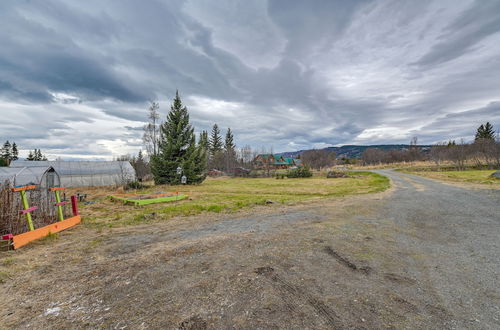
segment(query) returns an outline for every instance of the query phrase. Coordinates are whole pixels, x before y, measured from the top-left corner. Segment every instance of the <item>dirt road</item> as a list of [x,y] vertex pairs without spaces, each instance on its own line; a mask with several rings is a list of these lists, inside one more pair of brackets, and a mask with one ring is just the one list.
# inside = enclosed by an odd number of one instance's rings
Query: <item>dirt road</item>
[[272,205],[237,214],[216,216],[210,215],[176,219],[153,226],[128,227],[118,230],[96,232],[82,227],[64,234],[59,239],[0,256],[1,270],[10,269],[0,285],[0,327],[57,328],[168,328],[176,329],[234,328],[357,329],[396,328],[442,329],[451,328],[487,329],[500,328],[500,190],[474,190],[450,186],[415,176],[389,171],[379,171],[393,180],[394,188],[382,194],[323,200],[292,206]]

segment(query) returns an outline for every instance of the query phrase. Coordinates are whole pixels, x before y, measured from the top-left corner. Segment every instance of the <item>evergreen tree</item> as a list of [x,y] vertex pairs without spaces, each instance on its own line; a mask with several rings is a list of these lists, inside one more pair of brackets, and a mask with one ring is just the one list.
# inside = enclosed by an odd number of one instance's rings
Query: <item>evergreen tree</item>
[[230,128],[228,128],[225,138],[225,145],[224,147],[226,151],[234,151],[236,147],[234,143],[234,137]]
[[210,151],[212,155],[216,154],[218,152],[222,151],[223,148],[222,139],[220,135],[220,130],[217,124],[214,124],[211,132],[210,143]]
[[211,169],[223,170],[225,168],[225,164],[222,138],[220,134],[220,130],[217,124],[214,124],[211,131],[209,141],[209,151],[208,162]]
[[3,145],[1,157],[9,164],[11,159],[12,159],[12,148],[11,143],[7,140]]
[[27,158],[25,159],[29,161],[34,161],[35,159],[33,152],[30,150]]
[[208,167],[209,163],[209,143],[208,132],[204,130],[200,133],[199,137],[198,146],[203,149],[205,155],[204,159],[205,163],[205,166]]
[[149,167],[144,158],[144,156],[142,151],[141,149],[138,153],[137,157],[132,157],[134,158],[130,161],[136,172],[137,178],[140,181],[145,180],[143,179],[151,173]]
[[[188,108],[184,107],[177,91],[170,111],[165,122],[160,127],[161,133],[158,154],[152,156],[151,161],[153,177],[156,184],[179,184],[181,180],[181,175],[186,175],[188,184],[194,184],[201,183],[205,178],[205,154],[203,149],[196,144],[194,130],[189,122]],[[182,168],[182,174],[176,174],[178,166]]]
[[209,148],[209,143],[208,132],[204,130],[200,133],[198,144],[202,147],[208,152]]
[[488,122],[485,125],[481,124],[478,128],[476,132],[475,138],[475,142],[481,139],[494,140],[495,138],[495,133],[492,125]]
[[18,150],[17,146],[15,142],[13,142],[12,147],[12,159],[13,161],[18,160]]
[[232,170],[230,169],[233,169],[236,158],[236,150],[235,152],[236,147],[234,143],[234,137],[232,132],[230,128],[229,127],[226,133],[224,149],[225,153],[226,167],[226,171],[228,172]]

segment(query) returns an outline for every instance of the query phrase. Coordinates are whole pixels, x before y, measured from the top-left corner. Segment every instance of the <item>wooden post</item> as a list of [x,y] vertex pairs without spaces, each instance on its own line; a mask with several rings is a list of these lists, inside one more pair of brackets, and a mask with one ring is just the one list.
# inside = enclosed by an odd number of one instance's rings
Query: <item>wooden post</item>
[[64,220],[64,218],[62,206],[68,203],[66,202],[62,202],[60,196],[59,192],[60,190],[64,190],[66,188],[60,187],[56,188],[50,188],[50,190],[55,192],[56,203],[55,206],[57,207],[58,211],[59,222]]
[[[20,192],[21,194],[22,202],[24,210],[29,210],[29,206],[27,198],[26,191],[25,190],[21,190]],[[29,230],[32,231],[34,230],[31,214],[30,212],[26,212],[25,214],[26,216]]]
[[71,196],[71,200],[73,215],[75,216],[79,215],[78,212],[77,196],[73,195]]
[[19,191],[21,195],[22,202],[24,210],[21,210],[20,214],[25,214],[27,219],[28,229],[33,232],[34,228],[31,215],[30,213],[35,210],[39,208],[36,206],[29,208],[29,204],[27,199],[26,190],[34,189],[37,187],[33,185],[32,186],[28,186],[18,187],[12,188],[12,191],[15,192]]
[[55,191],[56,200],[58,211],[59,221],[63,221],[64,219],[63,211],[62,207],[61,202],[59,191]]

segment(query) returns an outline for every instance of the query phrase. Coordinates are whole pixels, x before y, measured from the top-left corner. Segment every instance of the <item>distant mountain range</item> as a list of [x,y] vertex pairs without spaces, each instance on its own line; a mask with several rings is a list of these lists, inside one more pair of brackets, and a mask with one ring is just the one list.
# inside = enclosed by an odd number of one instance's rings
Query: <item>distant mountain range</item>
[[[329,147],[322,149],[334,152],[338,158],[360,158],[364,150],[371,148],[375,148],[380,149],[385,151],[394,149],[399,150],[406,150],[411,146],[407,144],[397,144],[395,145],[371,145],[367,146],[361,145],[347,145],[339,147]],[[281,155],[284,157],[295,157],[301,154],[306,151],[311,150],[310,148],[306,150],[302,150],[289,152],[278,153],[275,155]],[[417,147],[421,149],[422,152],[428,152],[432,146],[429,145],[418,145]]]

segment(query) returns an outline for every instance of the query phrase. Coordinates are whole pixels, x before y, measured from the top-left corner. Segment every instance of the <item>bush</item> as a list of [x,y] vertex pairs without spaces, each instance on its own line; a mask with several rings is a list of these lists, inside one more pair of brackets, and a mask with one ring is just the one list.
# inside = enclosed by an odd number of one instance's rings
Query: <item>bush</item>
[[344,172],[336,171],[329,171],[326,177],[329,178],[344,178],[349,176]]
[[127,183],[125,187],[125,189],[142,189],[146,187],[148,187],[147,186],[138,181],[132,181],[128,183]]
[[292,169],[288,171],[287,176],[289,178],[303,178],[312,177],[313,174],[311,170],[307,167],[302,167],[300,168]]

